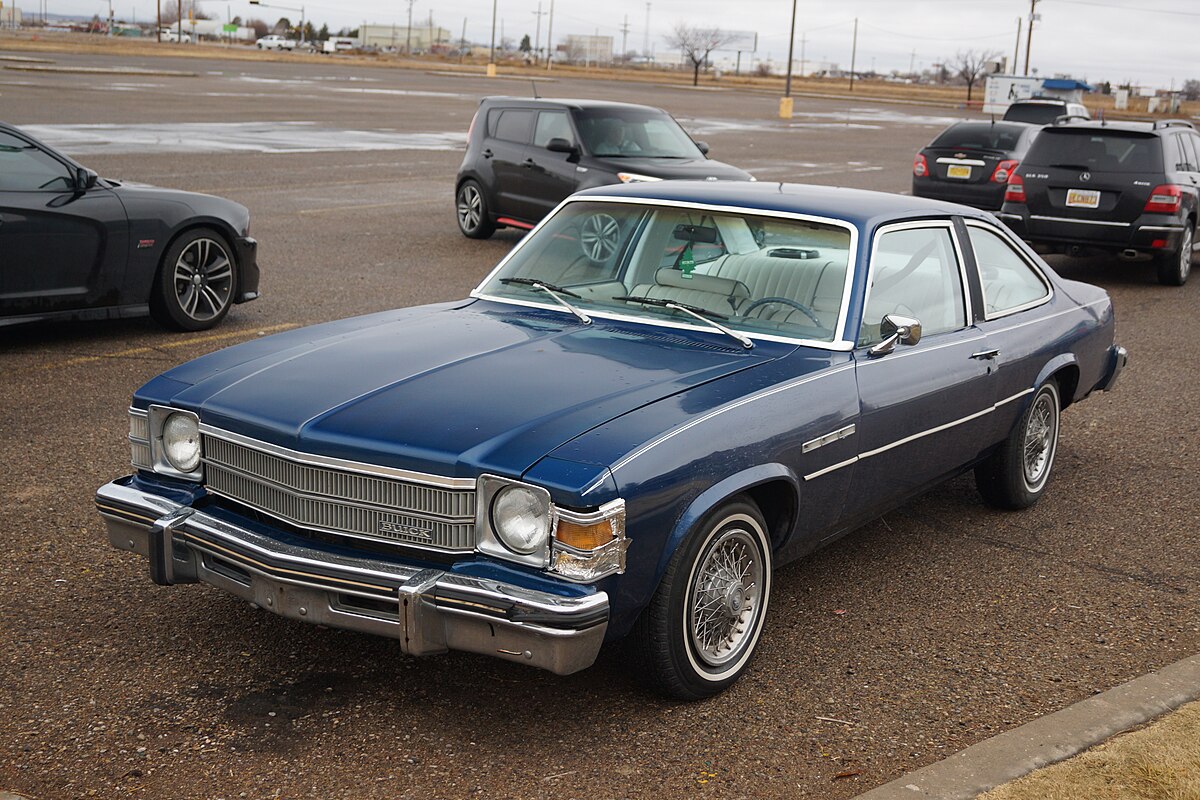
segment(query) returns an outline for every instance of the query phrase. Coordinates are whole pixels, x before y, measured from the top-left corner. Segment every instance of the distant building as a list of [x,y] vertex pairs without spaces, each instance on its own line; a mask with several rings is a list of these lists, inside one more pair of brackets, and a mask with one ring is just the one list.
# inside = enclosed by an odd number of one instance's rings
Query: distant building
[[0,28],[13,29],[21,27],[22,23],[22,11],[14,5],[8,5],[0,8]]
[[579,35],[571,34],[566,37],[564,48],[569,60],[574,63],[612,64],[613,60],[613,48],[614,40],[612,36],[604,35]]
[[413,51],[427,52],[440,47],[456,47],[459,41],[450,30],[441,27],[428,25],[420,26],[414,24],[411,30],[406,26],[397,25],[368,24],[361,26],[359,39],[364,46],[383,49],[392,48],[402,52],[408,46]]

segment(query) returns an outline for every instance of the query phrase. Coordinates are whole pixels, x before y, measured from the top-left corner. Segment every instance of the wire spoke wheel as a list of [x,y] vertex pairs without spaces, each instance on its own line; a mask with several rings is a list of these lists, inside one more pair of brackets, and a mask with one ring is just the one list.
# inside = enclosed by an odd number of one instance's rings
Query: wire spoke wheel
[[1045,480],[1052,464],[1057,437],[1058,419],[1055,397],[1049,393],[1040,393],[1036,398],[1030,411],[1024,437],[1022,455],[1025,482],[1032,489],[1039,487]]
[[612,215],[605,213],[596,213],[586,218],[581,225],[580,234],[580,244],[583,254],[592,262],[596,264],[603,264],[614,255],[619,245],[620,229],[619,223]]
[[692,645],[698,657],[709,667],[720,667],[739,657],[746,649],[761,613],[762,562],[758,555],[758,548],[751,534],[740,527],[730,527],[721,533],[711,544],[702,557],[691,586],[687,625]]
[[230,302],[234,288],[234,278],[231,260],[223,245],[211,238],[201,237],[190,242],[179,255],[174,266],[172,281],[179,308],[191,319],[199,323],[207,322],[221,315]]

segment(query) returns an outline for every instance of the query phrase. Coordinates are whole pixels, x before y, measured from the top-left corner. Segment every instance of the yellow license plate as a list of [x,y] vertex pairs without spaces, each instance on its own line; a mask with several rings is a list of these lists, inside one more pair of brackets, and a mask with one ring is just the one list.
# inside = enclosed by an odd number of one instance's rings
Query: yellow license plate
[[1096,190],[1069,189],[1067,193],[1066,202],[1066,206],[1071,207],[1088,208],[1093,209],[1098,208],[1100,197],[1100,192]]
[[968,179],[971,177],[972,167],[965,165],[949,165],[947,171],[947,178],[964,179]]

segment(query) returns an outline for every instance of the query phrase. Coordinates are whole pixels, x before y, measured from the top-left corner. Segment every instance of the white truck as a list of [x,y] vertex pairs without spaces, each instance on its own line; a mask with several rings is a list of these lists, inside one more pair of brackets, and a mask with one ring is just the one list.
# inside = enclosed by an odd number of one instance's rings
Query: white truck
[[269,49],[282,50],[295,50],[298,41],[289,39],[281,35],[275,34],[270,34],[256,40],[256,47],[261,50]]
[[357,43],[355,39],[347,37],[331,37],[323,43],[321,52],[327,54],[347,53],[352,51],[357,47]]

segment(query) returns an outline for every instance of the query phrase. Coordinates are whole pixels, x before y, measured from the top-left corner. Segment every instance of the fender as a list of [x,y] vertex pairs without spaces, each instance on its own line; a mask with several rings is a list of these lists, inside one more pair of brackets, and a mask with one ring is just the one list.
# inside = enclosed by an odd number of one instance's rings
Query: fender
[[[1039,373],[1033,387],[1035,391],[1039,388],[1054,374],[1069,366],[1074,366],[1079,369],[1077,360],[1073,352],[1068,352],[1056,356],[1046,363]],[[1066,398],[1069,402],[1074,402],[1076,397]],[[1026,402],[1022,402],[1022,409],[1029,404]],[[1075,390],[1078,391],[1078,385]]]
[[[660,582],[670,560],[684,539],[702,519],[726,500],[758,485],[781,479],[785,480],[791,487],[796,499],[795,507],[799,510],[800,481],[791,469],[780,463],[770,463],[755,466],[721,480],[697,496],[680,517],[665,543],[654,576],[654,587]],[[775,542],[776,548],[781,543]]]

